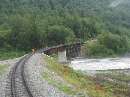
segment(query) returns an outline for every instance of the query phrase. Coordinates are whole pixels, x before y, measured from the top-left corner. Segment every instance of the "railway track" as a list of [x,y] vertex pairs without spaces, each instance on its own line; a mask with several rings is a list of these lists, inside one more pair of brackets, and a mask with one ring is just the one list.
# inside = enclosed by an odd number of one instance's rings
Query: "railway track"
[[[29,54],[25,56],[17,62],[13,68],[12,68],[8,77],[6,88],[6,92],[5,97],[34,97],[30,89],[29,82],[28,83],[26,78],[28,77],[25,75],[25,68],[24,68],[26,64],[26,63],[30,58],[33,54]],[[55,47],[51,47],[51,48],[47,48],[41,49],[36,51],[35,53],[41,53],[45,52],[46,53],[47,51],[52,49],[52,48],[56,48]],[[32,91],[34,91],[33,88]]]
[[8,87],[8,92],[6,96],[7,97],[33,97],[33,94],[32,94],[30,89],[28,85],[28,82],[27,82],[24,68],[26,64],[26,63],[33,54],[29,54],[27,55],[20,60],[20,61],[16,63],[14,67],[13,67],[11,72],[10,72],[8,85],[7,89]]
[[[35,95],[40,95],[34,92],[37,92],[36,89],[35,91],[33,87],[32,89],[30,83],[32,82],[28,82],[27,79],[28,77],[26,73],[25,75],[25,70],[26,72],[25,67],[26,63],[30,58],[33,54],[29,54],[25,56],[20,60],[20,61],[16,63],[14,67],[11,69],[7,82],[6,92],[5,97],[34,97],[33,94]],[[50,54],[54,53],[58,51],[58,49],[65,48],[70,45],[60,45],[58,46],[49,47],[37,50],[35,53],[44,53],[49,55]],[[33,92],[31,92],[32,90]],[[36,97],[38,96],[34,96]]]

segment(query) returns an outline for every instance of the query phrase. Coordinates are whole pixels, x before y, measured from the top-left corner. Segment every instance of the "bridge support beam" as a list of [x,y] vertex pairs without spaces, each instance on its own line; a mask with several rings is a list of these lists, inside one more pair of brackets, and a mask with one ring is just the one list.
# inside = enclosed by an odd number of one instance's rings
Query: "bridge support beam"
[[65,51],[65,49],[63,50],[58,51],[58,62],[63,63],[67,63],[67,62],[66,49]]

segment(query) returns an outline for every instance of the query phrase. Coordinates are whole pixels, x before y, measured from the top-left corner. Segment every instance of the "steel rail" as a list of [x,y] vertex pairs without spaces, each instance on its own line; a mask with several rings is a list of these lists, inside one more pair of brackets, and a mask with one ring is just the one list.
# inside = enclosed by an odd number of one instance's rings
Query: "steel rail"
[[24,58],[23,58],[18,62],[16,64],[13,68],[11,76],[11,96],[13,97],[17,97],[16,88],[16,82],[15,84],[16,75],[15,77],[16,71],[19,65],[22,61]]
[[[21,78],[23,85],[24,85],[25,89],[26,90],[29,97],[33,97],[33,96],[30,90],[27,81],[26,81],[25,70],[24,69],[25,64],[29,59],[32,56],[32,54],[27,55],[24,57],[19,62],[16,63],[16,65],[13,67],[13,69],[12,69],[12,74],[11,74],[11,97],[17,97],[17,91],[16,91],[16,75],[18,73],[17,70],[19,66],[20,66],[21,74],[20,73],[22,79]],[[21,66],[20,65],[21,65]]]
[[[16,84],[16,74],[18,73],[17,70],[20,65],[20,68],[21,72],[20,73],[22,74],[20,74],[23,86],[24,86],[25,90],[26,90],[29,97],[33,97],[33,94],[32,94],[30,89],[28,85],[28,83],[26,79],[25,70],[25,65],[26,63],[33,54],[34,53],[31,53],[25,56],[21,59],[20,58],[20,62],[19,60],[13,68],[12,67],[11,78],[11,97],[17,97]],[[49,51],[53,49],[56,49],[62,47],[66,47],[70,45],[75,45],[73,44],[64,44],[66,45],[61,45],[50,47],[49,47],[42,49],[37,50],[35,53],[45,53],[45,54]],[[81,45],[83,43],[76,43],[77,45]]]
[[23,82],[23,84],[29,96],[29,97],[33,97],[33,94],[31,92],[27,82],[25,72],[25,68],[24,68],[27,61],[32,55],[33,54],[31,54],[27,56],[27,58],[23,63],[22,68],[21,66],[22,71],[21,74]]

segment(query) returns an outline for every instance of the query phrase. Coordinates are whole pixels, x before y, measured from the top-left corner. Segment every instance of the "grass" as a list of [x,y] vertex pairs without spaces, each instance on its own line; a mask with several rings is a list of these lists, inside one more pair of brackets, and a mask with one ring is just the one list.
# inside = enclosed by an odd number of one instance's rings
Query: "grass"
[[117,83],[110,82],[106,81],[105,80],[102,84],[106,89],[112,92],[118,97],[129,97],[130,93],[130,88],[127,84]]
[[66,81],[72,85],[74,86],[76,91],[72,92],[76,94],[82,92],[86,94],[87,95],[89,95],[89,97],[117,97],[115,96],[114,96],[112,92],[109,91],[104,87],[97,83],[95,83],[95,80],[91,77],[85,75],[78,71],[75,71],[67,66],[66,66],[62,64],[60,64],[53,58],[45,56],[44,58],[48,64],[48,68],[52,70],[58,74],[60,76]]
[[[110,72],[108,73],[102,74],[104,73],[99,74],[101,73],[97,74],[97,78],[96,78],[100,83],[100,84],[106,88],[108,90],[112,92],[116,95],[117,95],[120,97],[129,97],[130,93],[130,86],[128,86],[128,84],[130,81],[130,76],[122,72],[122,73],[114,71],[113,70],[110,74]],[[105,78],[103,77],[113,79],[110,81],[102,79]],[[118,95],[122,95],[120,96]]]
[[7,65],[1,65],[0,63],[0,75],[4,72],[7,67]]
[[19,57],[25,54],[25,53],[26,52],[17,50],[9,49],[0,49],[0,60],[12,59],[13,58]]
[[59,81],[54,80],[53,77],[55,76],[48,74],[50,73],[44,72],[43,74],[43,78],[48,81],[49,84],[51,84],[56,87],[60,90],[64,92],[65,93],[70,94],[74,94],[75,93],[69,85],[65,83],[63,83]]
[[122,72],[122,73],[117,72],[113,72],[111,73],[99,74],[99,76],[105,76],[110,78],[113,79],[120,81],[126,82],[130,82],[130,75],[128,75]]

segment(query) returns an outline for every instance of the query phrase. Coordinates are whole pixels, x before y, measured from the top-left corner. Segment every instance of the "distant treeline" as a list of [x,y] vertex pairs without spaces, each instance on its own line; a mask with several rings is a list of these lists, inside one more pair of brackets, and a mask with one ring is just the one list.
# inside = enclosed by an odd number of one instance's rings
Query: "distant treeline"
[[[28,50],[32,48],[38,48],[55,45],[67,43],[80,42],[86,42],[86,40],[88,45],[87,47],[88,51],[87,55],[100,55],[100,52],[111,54],[123,53],[127,51],[128,51],[129,47],[130,31],[130,22],[129,24],[130,18],[129,5],[120,7],[123,9],[118,10],[118,8],[115,9],[106,7],[112,0],[76,0],[0,0],[0,48],[15,48],[24,50]],[[97,41],[93,43],[93,42],[89,40],[95,40]]]

